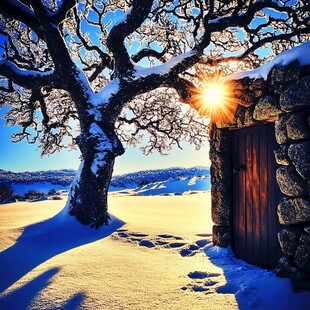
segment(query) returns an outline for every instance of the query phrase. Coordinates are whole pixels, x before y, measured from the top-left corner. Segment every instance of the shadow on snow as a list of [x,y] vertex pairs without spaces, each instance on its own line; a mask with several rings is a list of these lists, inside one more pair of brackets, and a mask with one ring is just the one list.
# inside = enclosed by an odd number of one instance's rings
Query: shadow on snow
[[[58,268],[53,268],[46,271],[37,277],[20,288],[10,293],[4,297],[0,299],[0,309],[28,309],[31,305],[34,299],[39,293],[42,290],[47,286],[54,276],[59,270]],[[64,305],[62,305],[61,309],[76,309],[80,306],[84,299],[84,294],[78,293],[70,298]]]
[[226,283],[217,288],[216,292],[220,294],[234,294],[238,305],[238,309],[242,310],[255,309],[259,310],[272,309],[277,310],[288,309],[292,310],[309,309],[310,301],[310,296],[309,292],[294,293],[291,286],[289,279],[278,278],[272,270],[266,270],[253,265],[239,259],[235,256],[230,248],[225,249],[211,246],[206,246],[205,252],[211,262],[215,265],[223,269]]
[[[99,240],[108,236],[123,225],[124,223],[118,219],[112,216],[109,226],[104,226],[96,229],[85,226],[78,222],[75,217],[70,216],[66,208],[65,208],[52,218],[42,222],[28,226],[25,229],[14,245],[0,253],[0,293],[4,291],[29,272],[52,257],[77,247]],[[51,273],[47,273],[43,280]]]

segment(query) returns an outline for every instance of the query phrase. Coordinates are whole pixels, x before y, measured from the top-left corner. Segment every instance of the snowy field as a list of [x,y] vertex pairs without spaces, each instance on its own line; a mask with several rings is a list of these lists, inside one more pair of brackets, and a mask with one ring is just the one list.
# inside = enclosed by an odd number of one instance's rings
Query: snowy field
[[271,272],[260,269],[236,259],[229,250],[213,247],[211,241],[210,192],[201,192],[190,195],[170,196],[146,196],[110,195],[110,211],[113,215],[112,225],[96,230],[90,229],[81,225],[63,211],[64,200],[58,201],[21,202],[0,205],[0,296],[0,309],[168,309],[262,309],[266,310],[309,309],[310,301],[310,293],[302,293],[294,294],[287,279],[279,279]]

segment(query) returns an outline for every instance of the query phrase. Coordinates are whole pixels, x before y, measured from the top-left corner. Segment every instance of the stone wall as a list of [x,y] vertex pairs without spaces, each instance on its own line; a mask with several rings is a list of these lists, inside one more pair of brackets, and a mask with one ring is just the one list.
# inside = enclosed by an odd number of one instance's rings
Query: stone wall
[[278,275],[292,278],[295,289],[310,289],[310,66],[300,67],[297,61],[285,66],[274,66],[266,80],[245,78],[236,81],[232,81],[238,106],[234,119],[229,123],[213,120],[210,136],[211,179],[212,217],[214,223],[213,232],[213,241],[215,245],[226,247],[231,244],[231,233],[232,225],[231,220],[232,198],[232,170],[230,129],[247,127],[273,121],[275,125],[275,134],[278,146],[274,153],[276,162],[280,165],[276,173],[277,181],[283,196],[278,205],[277,211],[281,228],[278,237],[282,250],[285,256],[279,260]]

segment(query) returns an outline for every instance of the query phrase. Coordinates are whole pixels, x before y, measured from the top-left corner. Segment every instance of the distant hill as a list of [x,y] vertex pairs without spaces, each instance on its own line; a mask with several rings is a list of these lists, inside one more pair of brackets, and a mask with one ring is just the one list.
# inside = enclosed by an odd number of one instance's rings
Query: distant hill
[[22,184],[28,183],[47,182],[57,185],[64,185],[62,186],[70,185],[75,175],[76,171],[72,169],[68,170],[67,169],[59,170],[37,171],[29,172],[28,171],[24,172],[17,172],[17,173],[0,169],[0,183],[4,183],[9,184],[13,183]]
[[[21,172],[17,173],[0,169],[0,183],[4,183],[12,186],[16,193],[21,194],[25,193],[30,189],[36,189],[43,192],[46,192],[52,188],[59,190],[62,189],[68,189],[70,184],[74,177],[76,171],[71,169],[42,171],[30,172]],[[111,187],[118,189],[143,186],[152,183],[161,182],[178,178],[203,177],[209,176],[210,172],[208,167],[196,167],[186,168],[174,167],[172,168],[151,170],[147,170],[115,176],[112,178]]]
[[210,176],[210,171],[208,167],[195,167],[187,168],[173,167],[171,168],[152,170],[147,170],[116,176],[112,178],[111,186],[116,187],[121,187],[128,188],[128,185],[139,186],[157,182],[169,180],[169,179],[190,177],[195,176]]

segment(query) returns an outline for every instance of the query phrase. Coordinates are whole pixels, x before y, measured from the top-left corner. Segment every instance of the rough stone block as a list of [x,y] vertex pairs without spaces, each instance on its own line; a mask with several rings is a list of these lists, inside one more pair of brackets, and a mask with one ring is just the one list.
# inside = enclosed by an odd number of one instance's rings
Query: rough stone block
[[254,106],[252,106],[249,108],[239,107],[235,117],[236,117],[236,123],[237,127],[247,127],[253,125],[257,123],[257,121],[253,118]]
[[[215,119],[214,122],[215,126],[219,129],[222,129],[234,127],[236,126],[236,116],[232,114],[227,118],[225,119],[221,119],[220,117]],[[237,110],[237,107],[236,108]]]
[[275,121],[275,133],[276,139],[278,144],[284,144],[288,141],[287,128],[286,124],[289,118],[289,116],[287,115],[281,115],[277,118],[279,119]]
[[310,221],[310,199],[302,198],[297,198],[293,199],[283,198],[279,203],[278,207],[278,211],[279,221],[282,224],[296,224],[305,223],[309,221]]
[[256,104],[253,115],[254,119],[259,120],[268,120],[273,119],[283,112],[280,108],[279,103],[276,97],[272,96],[268,96],[261,98],[257,104]]
[[236,103],[241,106],[245,107],[249,107],[253,105],[254,103],[253,97],[248,95],[244,93],[235,100],[237,100]]
[[288,154],[288,147],[285,145],[280,145],[278,149],[274,150],[275,158],[276,162],[281,165],[289,165],[290,161]]
[[211,194],[212,218],[215,224],[228,225],[230,220],[230,214],[232,194],[231,182],[226,180],[231,180],[232,176],[231,165],[231,161],[228,155],[229,154],[215,153],[210,157],[212,162],[210,169],[211,179]]
[[305,280],[305,273],[298,269],[294,266],[291,265],[287,258],[283,257],[279,260],[279,262],[277,268],[277,276],[285,278],[290,278],[294,291],[301,291],[307,289],[307,283]]
[[235,90],[239,90],[243,92],[244,92],[244,91],[249,89],[249,84],[251,81],[252,80],[248,77],[245,77],[245,78],[233,81],[232,82],[232,88]]
[[277,169],[276,174],[277,181],[279,185],[281,192],[285,194],[286,195],[293,197],[299,197],[304,196],[308,194],[308,185],[306,181],[298,174],[294,167],[290,166],[284,166],[286,167],[281,167]]
[[298,61],[294,61],[287,65],[286,66],[276,65],[273,67],[268,76],[268,80],[269,80],[271,85],[280,84],[282,84],[288,82],[293,82],[298,80],[300,73],[300,66]]
[[302,177],[306,179],[310,179],[310,141],[306,141],[308,142],[304,142],[290,145],[288,149],[288,154],[297,171]]
[[262,90],[256,90],[253,92],[253,96],[256,98],[260,98],[263,97],[266,93],[266,91]]
[[230,213],[232,201],[232,189],[230,184],[226,182],[224,183],[217,183],[211,186],[211,208],[212,220],[214,224],[221,225],[230,225],[231,214]]
[[260,90],[265,88],[266,87],[266,83],[264,79],[263,78],[259,78],[259,79],[250,80],[249,83],[249,89],[252,90]]
[[276,84],[284,83],[285,82],[286,74],[286,69],[284,66],[276,65],[271,69],[271,70],[268,76],[269,80],[270,80],[270,84],[273,86]]
[[282,230],[278,233],[278,237],[280,244],[280,245],[284,254],[290,256],[295,256],[295,251],[296,253],[297,246],[302,230],[297,228],[293,228],[288,227],[281,229]]
[[231,144],[230,133],[228,130],[215,128],[211,130],[210,135],[210,149],[214,150],[218,152],[226,152],[231,150]]
[[302,108],[309,108],[310,106],[310,76],[307,76],[299,80],[294,84],[287,88],[287,90],[282,93],[280,97],[280,103],[281,109],[287,112],[298,110]]
[[231,182],[232,175],[230,154],[226,153],[210,152],[210,158],[212,163],[210,168],[211,182],[212,185],[223,182]]
[[222,226],[214,225],[213,228],[213,245],[221,247],[228,247],[231,243],[231,230],[229,226]]
[[298,267],[303,268],[309,271],[310,271],[310,235],[308,234],[302,234],[300,237],[295,256],[294,262]]
[[294,140],[298,140],[305,139],[310,137],[310,129],[308,121],[308,116],[310,115],[306,112],[298,112],[300,113],[295,113],[289,117],[288,121],[287,122],[287,134],[289,139]]
[[292,82],[296,82],[298,80],[300,72],[299,63],[297,62],[293,62],[286,66],[276,65],[275,65],[270,72],[267,79],[273,90],[275,94],[280,95]]

